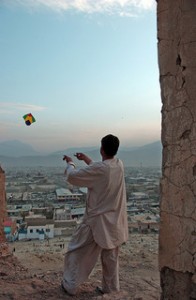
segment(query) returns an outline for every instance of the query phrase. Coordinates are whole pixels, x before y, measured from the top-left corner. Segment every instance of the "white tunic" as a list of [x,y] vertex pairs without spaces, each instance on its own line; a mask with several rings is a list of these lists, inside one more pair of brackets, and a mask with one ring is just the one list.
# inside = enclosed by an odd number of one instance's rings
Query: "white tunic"
[[128,235],[128,229],[126,205],[126,193],[124,177],[124,170],[122,161],[116,158],[108,159],[101,162],[93,162],[87,166],[77,169],[72,164],[68,163],[66,171],[68,182],[76,186],[88,188],[86,207],[83,223],[90,226],[95,241],[101,248],[108,249],[114,248],[127,241]]

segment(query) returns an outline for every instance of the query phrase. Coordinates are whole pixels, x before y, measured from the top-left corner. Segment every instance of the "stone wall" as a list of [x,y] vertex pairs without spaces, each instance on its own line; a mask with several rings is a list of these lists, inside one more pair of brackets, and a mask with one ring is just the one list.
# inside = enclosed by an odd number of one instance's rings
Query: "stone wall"
[[161,92],[162,104],[162,136],[163,154],[162,169],[161,192],[161,216],[159,246],[159,263],[161,275],[162,299],[184,299],[196,299],[196,0],[158,0],[157,4],[158,50]]
[[5,173],[1,167],[0,165],[0,256],[4,256],[8,254],[8,249],[4,233],[4,228],[3,223],[6,218],[6,201],[5,184]]

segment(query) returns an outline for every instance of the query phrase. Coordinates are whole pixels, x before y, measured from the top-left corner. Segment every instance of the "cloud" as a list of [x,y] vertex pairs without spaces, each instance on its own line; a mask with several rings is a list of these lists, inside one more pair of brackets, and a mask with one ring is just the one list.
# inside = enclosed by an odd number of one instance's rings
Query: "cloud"
[[19,103],[11,102],[0,102],[0,114],[14,114],[16,110],[19,111],[23,111],[27,113],[32,112],[41,111],[47,108],[45,107],[36,105],[28,104]]
[[4,4],[14,5],[18,5],[23,6],[32,10],[32,9],[47,8],[59,12],[61,12],[69,10],[73,10],[89,14],[98,13],[104,13],[112,15],[113,14],[117,14],[121,16],[131,16],[137,13],[142,11],[151,10],[155,8],[155,0],[3,0]]

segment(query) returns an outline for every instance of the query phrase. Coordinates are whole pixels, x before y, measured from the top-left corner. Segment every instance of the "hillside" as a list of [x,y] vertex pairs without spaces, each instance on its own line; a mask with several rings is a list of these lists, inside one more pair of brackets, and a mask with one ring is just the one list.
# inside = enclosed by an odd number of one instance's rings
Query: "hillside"
[[33,147],[26,143],[16,140],[9,140],[11,141],[0,142],[0,156],[17,157],[22,156],[26,156],[37,155],[38,153],[39,152],[35,151]]
[[[96,286],[101,286],[101,278],[102,278],[100,261],[98,262],[89,279],[79,287],[78,295],[71,297],[65,294],[60,287],[60,283],[62,278],[64,254],[66,250],[68,240],[64,238],[53,239],[49,241],[37,241],[16,242],[10,245],[11,249],[15,248],[14,255],[6,258],[0,258],[0,300],[6,300],[10,299],[15,300],[23,299],[24,300],[63,300],[68,299],[93,300],[151,300],[160,299],[160,283],[158,267],[158,234],[130,234],[129,242],[121,247],[120,256],[120,279],[121,291],[117,293],[99,295],[95,290]],[[59,247],[59,243],[65,243],[65,250]]]
[[[100,156],[99,149],[91,148],[75,148],[67,149],[46,155],[40,155],[34,151],[34,155],[30,154],[31,153],[30,149],[23,144],[23,151],[17,151],[18,148],[14,149],[12,144],[11,149],[7,150],[7,155],[3,150],[0,144],[0,163],[4,169],[11,167],[36,167],[40,166],[49,167],[62,167],[65,165],[62,159],[64,154],[72,156],[77,164],[77,165],[81,165],[82,163],[78,161],[73,156],[75,152],[79,151],[84,152],[88,155],[94,160],[100,160]],[[118,153],[118,157],[123,161],[126,167],[140,167],[141,165],[144,167],[157,167],[161,166],[162,151],[162,147],[160,141],[158,141],[141,147],[126,149],[120,148]]]

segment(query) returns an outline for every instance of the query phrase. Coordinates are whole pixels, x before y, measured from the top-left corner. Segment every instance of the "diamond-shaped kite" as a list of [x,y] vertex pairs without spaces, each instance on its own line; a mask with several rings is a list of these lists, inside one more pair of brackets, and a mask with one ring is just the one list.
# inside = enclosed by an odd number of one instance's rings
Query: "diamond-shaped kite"
[[23,116],[24,121],[25,119],[25,123],[28,127],[29,126],[33,123],[37,121],[35,120],[34,116],[30,113]]

